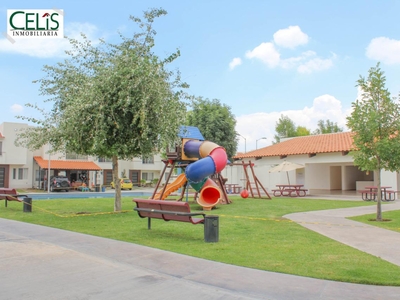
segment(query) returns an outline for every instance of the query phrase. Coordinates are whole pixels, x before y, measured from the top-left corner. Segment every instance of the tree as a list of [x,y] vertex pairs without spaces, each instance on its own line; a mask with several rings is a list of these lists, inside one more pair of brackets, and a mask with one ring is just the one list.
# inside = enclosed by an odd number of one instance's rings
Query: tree
[[50,97],[48,101],[53,102],[53,109],[48,112],[35,105],[26,104],[39,110],[43,115],[43,119],[20,117],[37,125],[19,136],[17,143],[27,145],[32,149],[37,149],[49,142],[54,151],[69,151],[81,154],[111,158],[113,167],[113,180],[116,185],[114,211],[121,211],[121,196],[118,166],[118,160],[148,155],[166,148],[168,144],[177,140],[178,131],[186,112],[185,97],[183,90],[187,85],[181,81],[179,72],[172,72],[166,67],[181,55],[178,50],[162,60],[153,51],[156,33],[153,27],[153,20],[168,13],[162,9],[153,9],[144,13],[144,20],[131,16],[130,18],[141,29],[131,37],[120,36],[122,40],[120,44],[110,44],[102,40],[96,47],[82,34],[83,41],[69,39],[73,50],[67,52],[68,58],[54,66],[44,66],[45,77],[39,80],[41,94]]
[[231,111],[230,107],[222,103],[217,99],[210,100],[197,97],[192,100],[192,110],[187,113],[186,125],[198,127],[205,139],[209,140],[225,148],[227,153],[228,158],[232,158],[235,155],[238,143],[235,128],[236,124],[236,120]]
[[297,136],[297,131],[295,123],[287,116],[281,115],[281,116],[278,121],[279,122],[276,122],[275,130],[277,134],[274,136],[275,140],[276,143],[280,142],[281,137],[282,138],[293,137]]
[[367,79],[361,76],[356,83],[362,93],[361,97],[352,103],[353,111],[347,119],[347,125],[353,133],[354,149],[351,153],[354,158],[354,164],[359,167],[362,171],[375,171],[378,190],[377,191],[377,221],[382,221],[381,200],[381,170],[384,169],[389,171],[396,172],[400,169],[400,105],[395,99],[391,99],[389,91],[385,87],[386,78],[378,63],[375,67],[370,68]]
[[298,126],[296,129],[296,136],[306,136],[310,135],[310,130],[303,126]]
[[318,128],[312,133],[315,134],[321,134],[334,133],[341,132],[344,130],[338,126],[337,122],[332,122],[328,119],[326,121],[322,120],[319,120],[318,123]]

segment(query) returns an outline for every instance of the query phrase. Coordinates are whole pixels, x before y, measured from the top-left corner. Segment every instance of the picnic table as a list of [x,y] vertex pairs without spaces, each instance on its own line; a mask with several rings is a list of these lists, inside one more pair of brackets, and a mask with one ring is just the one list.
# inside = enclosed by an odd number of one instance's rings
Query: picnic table
[[[378,187],[376,186],[365,186],[365,190],[360,190],[360,191],[362,195],[362,199],[365,201],[371,201],[371,200],[375,201],[376,199]],[[389,186],[381,186],[381,192],[382,200],[387,201],[394,201],[395,199],[395,195],[396,191],[390,190],[393,187]]]
[[283,196],[298,197],[304,197],[306,194],[308,190],[304,189],[304,185],[302,184],[278,184],[276,185],[277,189],[273,189],[273,195],[277,197]]
[[240,194],[241,190],[241,186],[238,184],[229,184],[227,183],[225,184],[227,192],[230,194]]

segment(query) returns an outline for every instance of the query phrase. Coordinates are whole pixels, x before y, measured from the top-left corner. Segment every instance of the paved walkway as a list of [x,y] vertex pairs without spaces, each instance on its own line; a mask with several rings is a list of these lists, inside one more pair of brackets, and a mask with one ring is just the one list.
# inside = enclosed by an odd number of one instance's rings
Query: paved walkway
[[[42,299],[216,299],[266,299],[289,300],[369,299],[399,299],[400,287],[387,287],[353,284],[322,280],[257,270],[219,263],[123,242],[0,218],[0,299]],[[367,252],[374,251],[379,248],[379,256],[398,265],[399,245],[395,251],[387,251],[383,257],[382,252],[389,244],[400,241],[400,234],[380,229],[378,233],[370,233],[376,227],[364,226],[336,226],[348,221],[343,216],[369,213],[375,207],[361,207],[308,213],[292,214],[287,216],[304,226]],[[364,249],[364,236],[381,237],[381,242],[368,249]],[[395,203],[383,206],[384,210],[400,209],[399,200]],[[309,224],[318,220],[320,224]],[[367,246],[371,246],[370,238]],[[351,234],[346,233],[351,229]]]
[[[376,212],[376,205],[370,206],[349,208],[307,212],[299,213],[295,213],[283,216],[298,223],[302,226],[345,244],[388,261],[399,266],[400,266],[400,233],[346,219],[348,217],[370,214]],[[382,204],[382,211],[400,210],[400,200],[394,202]]]

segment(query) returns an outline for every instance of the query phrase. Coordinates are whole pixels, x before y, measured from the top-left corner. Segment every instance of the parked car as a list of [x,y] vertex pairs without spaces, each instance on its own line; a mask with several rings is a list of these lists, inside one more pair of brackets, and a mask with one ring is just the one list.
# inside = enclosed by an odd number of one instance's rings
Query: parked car
[[[133,185],[132,181],[128,178],[120,178],[121,190],[126,189],[132,190],[133,186]],[[114,182],[111,182],[111,188],[114,189],[115,187]]]
[[67,193],[71,187],[71,184],[67,177],[63,176],[55,176],[50,179],[50,190],[51,192],[56,191],[58,191],[65,190]]

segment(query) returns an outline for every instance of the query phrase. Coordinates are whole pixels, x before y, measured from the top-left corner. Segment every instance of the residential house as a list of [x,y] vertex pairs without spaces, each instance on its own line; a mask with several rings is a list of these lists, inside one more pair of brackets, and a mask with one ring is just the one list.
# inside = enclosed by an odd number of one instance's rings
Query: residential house
[[[269,191],[275,188],[276,184],[287,184],[289,179],[291,184],[303,184],[309,191],[316,190],[339,190],[346,191],[363,189],[367,185],[375,184],[376,177],[373,172],[364,172],[354,165],[352,156],[349,153],[352,148],[352,133],[348,132],[305,136],[287,139],[273,145],[255,150],[245,153],[240,153],[235,156],[236,163],[231,166],[227,166],[221,175],[228,178],[228,182],[237,183],[241,183],[245,186],[245,176],[243,168],[238,162],[242,161],[254,163],[254,170],[257,177],[263,185]],[[381,181],[382,185],[390,186],[395,190],[400,190],[400,177],[399,172],[395,173],[383,170]],[[270,169],[285,160],[304,165],[304,168],[282,173],[269,173]]]
[[[17,137],[17,133],[21,130],[28,128],[27,124],[19,123],[5,122],[0,125],[0,187],[25,188],[32,188],[45,189],[44,182],[50,169],[50,177],[56,175],[66,175],[71,181],[75,180],[78,181],[84,177],[88,179],[89,185],[110,185],[112,178],[112,164],[110,159],[96,157],[77,155],[74,153],[51,153],[49,145],[46,145],[35,151],[31,151],[24,147],[17,147],[14,143]],[[128,176],[133,181],[134,185],[139,185],[141,178],[148,182],[159,177],[164,164],[160,155],[153,155],[145,158],[135,158],[129,161],[121,160],[118,162],[120,175]]]

